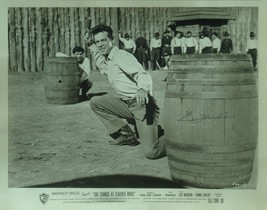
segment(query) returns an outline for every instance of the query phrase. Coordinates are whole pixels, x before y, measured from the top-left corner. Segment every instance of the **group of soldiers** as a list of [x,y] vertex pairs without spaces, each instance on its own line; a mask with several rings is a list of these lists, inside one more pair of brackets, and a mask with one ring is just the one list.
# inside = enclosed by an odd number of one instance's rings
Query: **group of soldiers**
[[[203,31],[199,33],[199,39],[197,39],[193,36],[191,31],[188,31],[185,36],[184,33],[180,31],[174,31],[174,37],[171,36],[171,31],[166,30],[160,39],[160,33],[156,32],[150,42],[150,46],[145,38],[143,37],[141,32],[137,33],[137,38],[135,41],[131,38],[131,34],[126,33],[123,38],[120,32],[119,34],[119,38],[122,44],[122,47],[127,51],[135,55],[137,59],[143,66],[146,71],[148,68],[148,59],[151,63],[151,69],[154,70],[167,66],[168,60],[171,55],[180,54],[229,54],[233,52],[233,42],[230,35],[227,31],[223,33],[224,38],[221,40],[216,32],[212,33],[211,40],[208,34]],[[258,44],[255,38],[255,32],[250,32],[250,38],[247,43],[247,53],[251,55],[254,69],[256,70],[257,58],[257,50]]]

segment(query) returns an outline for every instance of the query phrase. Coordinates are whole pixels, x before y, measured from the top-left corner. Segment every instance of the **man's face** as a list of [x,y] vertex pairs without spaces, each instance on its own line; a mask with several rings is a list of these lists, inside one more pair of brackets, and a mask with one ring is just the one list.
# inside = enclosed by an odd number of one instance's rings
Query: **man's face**
[[251,39],[253,40],[255,37],[254,36],[250,36]]
[[193,35],[191,33],[187,33],[187,37],[189,38]]
[[79,63],[83,62],[84,56],[83,52],[75,52],[74,55],[77,59]]
[[101,32],[95,35],[94,36],[94,40],[97,47],[98,48],[101,55],[106,56],[109,54],[113,46],[112,40],[108,37],[108,32],[104,31],[105,32]]
[[138,38],[142,37],[142,35],[143,34],[139,33],[137,35]]

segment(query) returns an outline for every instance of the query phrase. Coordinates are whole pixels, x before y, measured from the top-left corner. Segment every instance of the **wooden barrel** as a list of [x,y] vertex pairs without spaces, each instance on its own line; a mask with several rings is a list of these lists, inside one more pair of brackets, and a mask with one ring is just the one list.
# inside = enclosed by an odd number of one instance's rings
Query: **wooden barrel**
[[44,67],[45,75],[45,90],[47,102],[53,104],[70,104],[77,103],[79,99],[80,80],[80,76],[78,63],[76,58],[68,57],[49,57],[45,59]]
[[176,182],[195,187],[208,188],[223,188],[246,184],[250,180],[253,165],[258,132],[258,107],[257,90],[255,77],[250,56],[245,54],[240,54],[234,55],[182,55],[172,56],[170,60],[170,70],[168,71],[164,110],[164,128],[165,132],[168,161],[172,179]]

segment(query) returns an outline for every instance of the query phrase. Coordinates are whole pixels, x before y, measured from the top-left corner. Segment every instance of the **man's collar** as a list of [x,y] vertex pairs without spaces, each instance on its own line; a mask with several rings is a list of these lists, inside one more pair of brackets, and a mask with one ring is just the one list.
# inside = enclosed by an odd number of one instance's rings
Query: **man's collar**
[[111,50],[107,58],[108,60],[112,60],[113,59],[115,54],[119,49],[117,46],[114,46]]

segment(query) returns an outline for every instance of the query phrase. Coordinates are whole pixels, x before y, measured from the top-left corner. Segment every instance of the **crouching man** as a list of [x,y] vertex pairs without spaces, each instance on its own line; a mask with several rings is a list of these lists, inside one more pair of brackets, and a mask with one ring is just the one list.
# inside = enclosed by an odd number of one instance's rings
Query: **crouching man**
[[138,144],[137,137],[126,122],[121,119],[135,120],[140,142],[145,155],[149,159],[157,159],[166,156],[166,153],[164,141],[158,139],[157,122],[157,118],[159,111],[158,107],[152,95],[152,80],[150,75],[144,70],[142,66],[133,55],[123,50],[120,50],[113,42],[113,30],[108,26],[102,25],[98,25],[91,30],[93,40],[95,44],[91,45],[89,48],[101,73],[107,76],[110,83],[117,93],[118,97],[106,95],[92,98],[90,102],[91,108],[103,123],[107,129],[110,135],[113,139],[109,141],[109,144],[114,145],[127,145],[134,146]]
[[88,58],[84,55],[85,50],[81,47],[79,46],[75,46],[72,51],[72,52],[77,59],[79,65],[80,71],[80,81],[81,95],[79,100],[82,101],[89,99],[87,95],[89,90],[93,85],[93,84],[89,79],[90,71],[91,67],[90,66],[90,62]]

